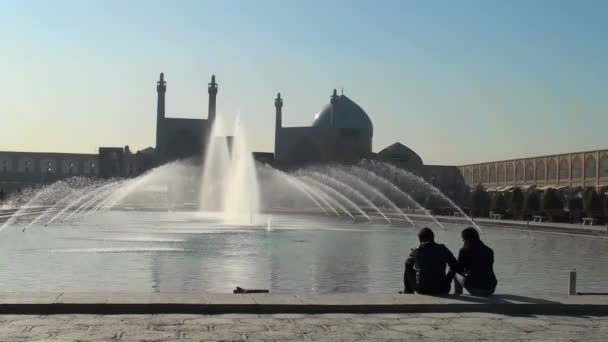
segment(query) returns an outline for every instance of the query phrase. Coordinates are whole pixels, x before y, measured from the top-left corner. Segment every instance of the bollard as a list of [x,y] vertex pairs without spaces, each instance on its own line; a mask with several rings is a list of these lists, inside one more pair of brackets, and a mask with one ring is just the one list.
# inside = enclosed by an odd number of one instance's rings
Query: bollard
[[569,274],[569,295],[575,295],[577,294],[576,289],[576,279],[577,281],[576,270],[574,269],[572,269]]

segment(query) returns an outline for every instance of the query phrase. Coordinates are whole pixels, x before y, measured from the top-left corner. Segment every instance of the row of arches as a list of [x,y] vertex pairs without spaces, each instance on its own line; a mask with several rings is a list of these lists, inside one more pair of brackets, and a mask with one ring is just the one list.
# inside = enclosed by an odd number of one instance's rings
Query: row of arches
[[59,160],[47,158],[38,159],[29,157],[25,157],[17,159],[5,158],[0,158],[0,175],[5,174],[47,174],[70,175],[96,175],[98,172],[97,160],[93,159],[87,160],[81,160],[71,159]]
[[519,160],[514,162],[501,162],[484,165],[478,165],[473,167],[471,173],[471,168],[465,167],[463,171],[463,175],[469,184],[489,183],[520,182],[529,182],[549,180],[558,180],[573,179],[577,180],[584,179],[608,178],[608,153],[602,153],[598,161],[594,154],[582,155],[576,155],[572,157],[571,162],[569,156],[553,157],[540,159]]

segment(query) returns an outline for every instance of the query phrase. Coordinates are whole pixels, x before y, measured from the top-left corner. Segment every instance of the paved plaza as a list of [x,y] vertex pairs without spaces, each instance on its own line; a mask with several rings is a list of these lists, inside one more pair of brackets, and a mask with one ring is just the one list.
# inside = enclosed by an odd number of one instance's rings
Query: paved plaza
[[178,314],[144,315],[63,315],[36,316],[28,315],[0,315],[0,341],[7,341],[479,341],[568,341],[603,342],[608,334],[608,317],[588,316],[514,316],[484,313],[425,313],[421,314],[321,314],[317,315],[297,314],[256,315],[246,314],[206,315]]

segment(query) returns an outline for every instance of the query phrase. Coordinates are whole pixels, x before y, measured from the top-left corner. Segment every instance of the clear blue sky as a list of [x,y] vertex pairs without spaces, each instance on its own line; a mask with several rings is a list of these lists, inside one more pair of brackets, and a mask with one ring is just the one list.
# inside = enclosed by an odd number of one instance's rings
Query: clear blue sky
[[217,1],[1,1],[0,5],[0,73],[3,85],[0,91],[0,150],[94,152],[98,147],[130,145],[134,150],[154,145],[156,92],[155,83],[161,70],[167,75],[167,114],[173,116],[205,118],[207,109],[206,86],[213,72],[219,81],[218,112],[233,118],[238,112],[249,128],[253,150],[272,151],[274,128],[274,97],[279,90],[284,96],[284,126],[309,125],[314,115],[328,100],[333,88],[341,89],[369,113],[375,125],[374,148],[375,152],[398,140],[416,151],[428,164],[457,164],[608,147],[608,1]]

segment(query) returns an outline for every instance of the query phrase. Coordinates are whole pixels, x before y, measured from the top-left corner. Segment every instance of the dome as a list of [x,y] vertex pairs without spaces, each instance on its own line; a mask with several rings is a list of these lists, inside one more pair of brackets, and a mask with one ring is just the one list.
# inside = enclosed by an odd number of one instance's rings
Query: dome
[[358,105],[353,101],[344,95],[336,95],[335,90],[333,98],[336,104],[333,108],[333,125],[332,124],[332,103],[328,104],[318,113],[315,116],[312,126],[316,127],[331,128],[329,127],[340,128],[357,129],[367,136],[372,137],[373,135],[373,125],[367,113]]
[[415,165],[423,165],[423,162],[419,155],[412,150],[406,146],[398,142],[393,144],[378,152],[379,157],[384,160],[410,164]]

